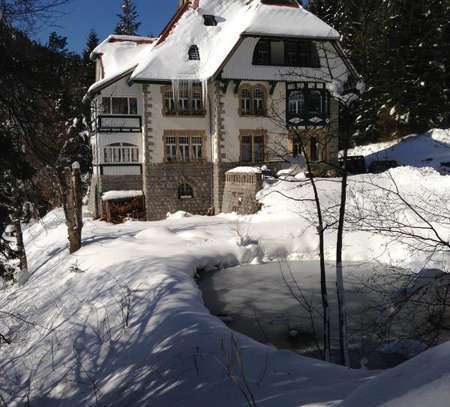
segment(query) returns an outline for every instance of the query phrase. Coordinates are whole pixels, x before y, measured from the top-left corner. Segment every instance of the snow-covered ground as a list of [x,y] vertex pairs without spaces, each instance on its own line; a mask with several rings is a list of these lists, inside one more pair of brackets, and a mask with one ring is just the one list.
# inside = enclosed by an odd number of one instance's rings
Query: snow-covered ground
[[418,167],[431,167],[437,170],[448,172],[450,171],[450,130],[434,129],[426,133],[422,134],[413,134],[398,140],[387,142],[378,143],[355,147],[349,151],[349,156],[356,156],[361,155],[365,157],[367,168],[374,160],[393,160],[397,161],[403,165],[408,165]]
[[[26,284],[0,291],[0,331],[12,344],[0,344],[0,405],[15,406],[26,404],[41,406],[224,406],[248,406],[246,399],[254,397],[258,407],[334,406],[342,401],[349,406],[447,406],[450,392],[450,347],[445,344],[371,380],[376,374],[363,370],[350,370],[268,347],[231,331],[205,308],[193,275],[197,269],[215,269],[242,263],[255,263],[284,258],[297,260],[317,258],[317,239],[311,203],[301,199],[310,197],[310,187],[295,183],[288,179],[268,186],[259,196],[265,207],[259,214],[251,216],[222,215],[214,217],[189,216],[177,214],[162,222],[130,222],[120,225],[112,225],[86,218],[83,233],[83,248],[74,255],[68,255],[64,222],[61,211],[53,211],[40,223],[29,228],[26,233],[31,275]],[[446,203],[450,188],[450,177],[440,175],[431,168],[401,167],[379,175],[362,175],[349,178],[349,210],[376,209],[387,200],[384,192],[374,185],[391,187],[393,178],[405,197],[416,203]],[[447,264],[447,253],[442,252],[430,263],[429,254],[380,233],[350,230],[345,233],[345,261],[372,261],[409,267],[416,271],[431,264],[444,269]],[[328,179],[318,183],[327,218],[331,219],[339,188],[338,180]],[[331,227],[326,234],[326,258],[332,262],[335,254],[334,233]],[[416,220],[406,209],[395,205],[393,216],[400,213],[401,219]],[[437,225],[444,236],[450,234],[446,227]],[[286,195],[300,200],[289,200]]]

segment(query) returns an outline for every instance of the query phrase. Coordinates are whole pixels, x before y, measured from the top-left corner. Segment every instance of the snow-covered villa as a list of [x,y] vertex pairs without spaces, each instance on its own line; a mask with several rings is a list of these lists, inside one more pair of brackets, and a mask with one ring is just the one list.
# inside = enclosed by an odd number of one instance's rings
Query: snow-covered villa
[[[183,210],[204,215],[213,208],[216,213],[222,210],[226,171],[238,166],[266,165],[277,169],[286,157],[298,154],[298,133],[307,140],[310,160],[337,162],[339,102],[333,97],[335,91],[357,75],[342,51],[336,31],[300,6],[296,0],[180,0],[175,14],[158,38],[111,35],[92,52],[92,58],[96,60],[96,81],[89,90],[88,96],[91,100],[94,123],[92,142],[94,155],[91,202],[96,214],[100,215],[102,198],[107,191],[143,191],[147,220],[163,219],[169,211]],[[297,129],[294,136],[290,130],[293,126]]]

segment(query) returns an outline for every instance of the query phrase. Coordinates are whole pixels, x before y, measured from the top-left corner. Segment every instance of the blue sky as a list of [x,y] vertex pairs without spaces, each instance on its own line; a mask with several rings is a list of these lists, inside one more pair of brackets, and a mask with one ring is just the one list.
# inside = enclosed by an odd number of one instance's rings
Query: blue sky
[[[36,36],[42,43],[46,43],[49,35],[53,30],[59,34],[68,37],[68,49],[78,52],[84,48],[87,36],[91,29],[95,29],[101,41],[114,30],[117,20],[116,14],[119,13],[122,0],[72,0],[72,2],[61,10],[61,15],[55,16],[52,20],[50,24],[36,32]],[[135,4],[140,15],[140,20],[141,24],[139,34],[145,35],[154,34],[159,34],[162,29],[176,10],[177,0],[135,0]]]

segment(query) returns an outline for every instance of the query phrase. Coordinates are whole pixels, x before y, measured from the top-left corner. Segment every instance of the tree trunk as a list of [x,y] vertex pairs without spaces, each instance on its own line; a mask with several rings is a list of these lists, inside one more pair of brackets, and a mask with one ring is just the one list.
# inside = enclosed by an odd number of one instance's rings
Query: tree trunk
[[326,281],[325,249],[324,226],[320,198],[312,171],[311,163],[307,156],[306,149],[303,143],[301,143],[302,152],[305,158],[310,180],[313,190],[316,209],[317,213],[318,223],[319,248],[320,266],[321,294],[323,318],[322,317],[323,331],[323,338],[324,360],[330,361],[331,353],[331,335],[330,326],[329,305]]
[[16,252],[20,262],[20,269],[22,273],[27,273],[28,271],[28,264],[27,259],[26,252],[23,239],[23,232],[22,230],[20,217],[17,217],[14,221],[13,223],[15,227],[16,239]]
[[348,147],[347,144],[344,148],[344,172],[342,177],[341,190],[341,196],[339,212],[339,217],[337,233],[336,256],[336,286],[338,309],[339,339],[340,359],[340,363],[350,368],[350,361],[348,345],[348,338],[345,295],[345,289],[343,275],[342,253],[343,251],[343,235],[345,218],[347,194],[347,186],[348,178],[347,167]]
[[82,199],[81,176],[80,169],[75,164],[71,171],[69,167],[64,168],[63,172],[60,176],[61,193],[63,202],[63,206],[66,219],[66,224],[68,229],[69,251],[71,254],[77,251],[81,248],[81,236],[83,224],[82,221]]

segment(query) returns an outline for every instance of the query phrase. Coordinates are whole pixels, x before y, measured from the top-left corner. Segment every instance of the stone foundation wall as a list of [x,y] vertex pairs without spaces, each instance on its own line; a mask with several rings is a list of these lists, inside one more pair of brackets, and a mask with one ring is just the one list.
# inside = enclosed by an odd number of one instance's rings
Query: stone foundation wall
[[[146,175],[145,179],[146,209],[147,220],[160,220],[166,218],[167,213],[182,210],[195,214],[206,215],[212,206],[212,188],[213,164],[206,162],[186,162],[182,163],[170,163],[148,164],[145,167]],[[182,183],[190,185],[193,191],[193,198],[179,198],[179,187]]]
[[[284,162],[280,161],[274,161],[265,163],[252,164],[241,162],[222,162],[214,165],[214,194],[213,199],[215,211],[217,213],[230,211],[230,204],[228,201],[225,206],[225,191],[226,177],[226,172],[234,168],[241,166],[259,166],[265,165],[271,170],[275,173],[283,168]],[[226,199],[229,200],[229,196]]]
[[225,185],[222,210],[226,213],[233,212],[244,215],[247,214],[253,214],[260,210],[260,205],[256,199],[256,195],[262,188],[262,173],[227,173],[225,177]]

